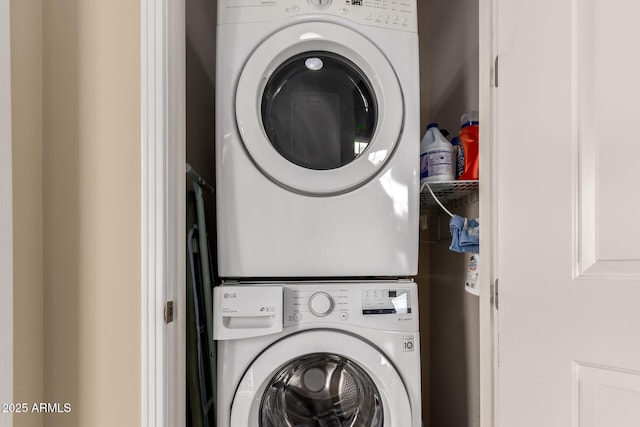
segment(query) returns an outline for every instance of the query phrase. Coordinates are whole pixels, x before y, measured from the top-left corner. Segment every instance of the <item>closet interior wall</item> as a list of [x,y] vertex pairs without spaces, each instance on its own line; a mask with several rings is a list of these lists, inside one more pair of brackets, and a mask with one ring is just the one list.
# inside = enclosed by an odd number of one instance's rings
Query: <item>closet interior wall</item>
[[[215,180],[214,134],[215,126],[215,66],[216,42],[217,2],[208,0],[185,0],[186,35],[186,131],[187,161],[210,185],[214,186]],[[212,251],[215,251],[215,196],[204,192],[206,224]],[[191,180],[187,178],[187,191],[192,190]]]
[[[420,293],[423,382],[423,418],[425,427],[434,426],[479,427],[479,349],[478,298],[464,291],[468,254],[460,254],[450,251],[449,215],[440,210],[421,213],[427,220],[427,230],[421,230],[418,284]],[[460,127],[460,115],[466,111],[479,109],[479,58],[478,54],[479,10],[478,0],[429,0],[418,2],[420,48],[421,101],[421,134],[425,132],[427,123],[434,121],[452,134],[457,134]],[[455,209],[453,213],[469,218],[478,217],[478,202]]]

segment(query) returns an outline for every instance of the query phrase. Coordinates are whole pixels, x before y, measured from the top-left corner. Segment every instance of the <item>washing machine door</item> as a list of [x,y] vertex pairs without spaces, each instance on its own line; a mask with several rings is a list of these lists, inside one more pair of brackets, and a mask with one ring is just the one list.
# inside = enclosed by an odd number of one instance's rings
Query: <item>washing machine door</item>
[[363,185],[375,176],[390,159],[402,133],[404,118],[404,101],[401,86],[392,66],[382,52],[368,39],[354,30],[335,24],[323,22],[306,22],[284,28],[268,37],[254,50],[242,69],[236,88],[235,111],[238,129],[247,152],[258,169],[271,180],[292,191],[310,195],[330,195],[344,193]]
[[258,356],[244,374],[232,402],[230,427],[320,427],[331,426],[370,427],[409,427],[418,425],[417,420],[412,420],[409,395],[402,379],[393,365],[377,348],[362,340],[346,333],[324,330],[313,330],[292,335],[275,343]]

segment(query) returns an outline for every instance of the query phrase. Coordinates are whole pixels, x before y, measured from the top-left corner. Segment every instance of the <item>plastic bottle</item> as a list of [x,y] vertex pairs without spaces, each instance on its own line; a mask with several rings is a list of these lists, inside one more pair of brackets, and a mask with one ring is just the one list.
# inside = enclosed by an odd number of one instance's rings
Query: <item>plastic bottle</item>
[[459,137],[455,136],[452,140],[451,143],[454,149],[454,155],[455,175],[456,180],[461,176],[464,171],[464,151],[461,143]]
[[420,165],[421,179],[421,183],[427,182],[453,180],[455,178],[453,160],[453,147],[449,141],[444,138],[440,132],[437,123],[430,123],[420,145],[421,160]]
[[479,156],[478,117],[478,111],[471,111],[464,113],[461,117],[461,128],[459,137],[464,151],[464,170],[462,174],[459,178],[461,180],[477,180],[479,177]]

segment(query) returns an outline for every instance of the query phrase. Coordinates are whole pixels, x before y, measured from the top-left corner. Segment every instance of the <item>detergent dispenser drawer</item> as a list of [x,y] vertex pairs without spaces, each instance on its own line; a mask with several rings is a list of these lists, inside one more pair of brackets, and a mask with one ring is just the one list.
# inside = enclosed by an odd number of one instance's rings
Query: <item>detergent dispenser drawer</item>
[[230,340],[261,336],[282,332],[282,321],[283,291],[281,286],[233,286],[219,286],[214,288],[214,315],[213,336],[215,340]]

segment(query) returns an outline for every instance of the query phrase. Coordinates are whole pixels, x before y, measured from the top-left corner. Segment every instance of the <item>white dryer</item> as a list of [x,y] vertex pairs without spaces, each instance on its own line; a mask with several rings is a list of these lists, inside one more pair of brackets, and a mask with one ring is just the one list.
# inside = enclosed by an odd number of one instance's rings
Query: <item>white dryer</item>
[[218,0],[216,103],[216,174],[218,266],[221,277],[304,277],[407,276],[417,274],[419,195],[419,87],[416,0],[391,1],[381,0]]
[[219,286],[214,291],[215,320],[214,335],[218,340],[217,427],[310,427],[333,426],[372,427],[419,427],[421,423],[419,337],[416,284],[410,280],[393,282],[287,283],[279,285]]

